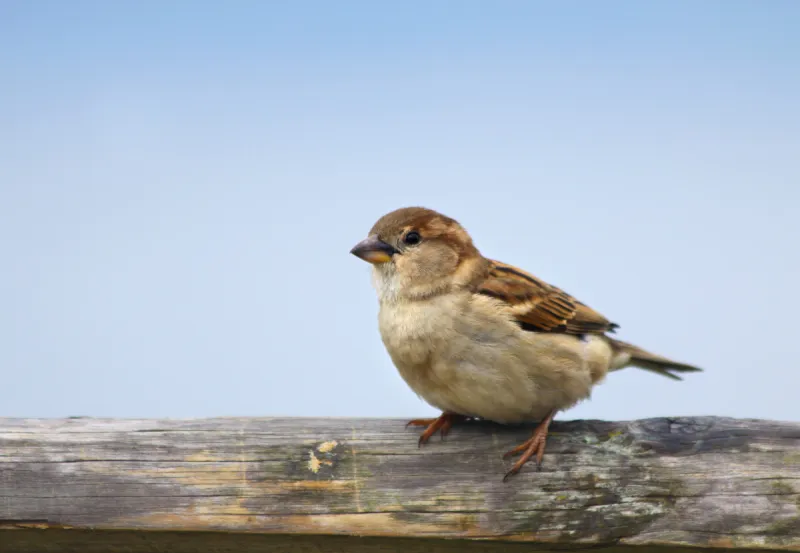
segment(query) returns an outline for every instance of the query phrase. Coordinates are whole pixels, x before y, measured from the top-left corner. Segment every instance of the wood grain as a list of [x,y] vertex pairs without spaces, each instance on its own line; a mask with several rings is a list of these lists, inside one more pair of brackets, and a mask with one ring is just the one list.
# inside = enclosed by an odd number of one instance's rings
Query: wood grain
[[532,427],[506,427],[473,421],[456,426],[444,441],[434,439],[420,450],[416,445],[417,430],[404,428],[403,421],[370,419],[226,418],[196,420],[0,419],[0,551],[505,551],[603,546],[619,549],[698,548],[800,550],[800,423],[701,417],[616,422],[590,421],[554,422],[542,471],[528,467],[505,484],[500,480],[510,465],[500,455],[529,436]]

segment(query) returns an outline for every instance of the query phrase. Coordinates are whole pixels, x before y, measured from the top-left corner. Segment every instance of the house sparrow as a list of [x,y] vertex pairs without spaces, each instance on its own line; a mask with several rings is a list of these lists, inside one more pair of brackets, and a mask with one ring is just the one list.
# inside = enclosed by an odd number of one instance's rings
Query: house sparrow
[[679,373],[701,371],[697,367],[673,361],[608,336],[619,326],[561,290],[518,268],[483,257],[464,228],[455,220],[429,209],[411,206],[387,213],[374,224],[367,238],[356,245],[350,252],[373,265],[373,281],[379,300],[379,330],[386,349],[404,381],[428,403],[443,412],[437,419],[414,419],[407,424],[426,427],[419,439],[420,446],[438,431],[444,436],[455,422],[473,417],[508,424],[540,420],[530,439],[504,455],[523,454],[504,477],[504,482],[534,456],[540,467],[549,425],[556,413],[589,397],[592,389],[609,372],[633,365],[680,381]]

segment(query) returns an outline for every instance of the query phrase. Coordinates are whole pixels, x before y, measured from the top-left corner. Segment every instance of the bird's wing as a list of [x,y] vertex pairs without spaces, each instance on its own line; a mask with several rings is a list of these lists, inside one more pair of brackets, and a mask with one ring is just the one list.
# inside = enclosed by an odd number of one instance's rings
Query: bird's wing
[[578,335],[587,334],[601,334],[612,331],[619,326],[607,320],[604,316],[580,302],[565,292],[513,266],[490,260],[490,269],[487,277],[478,287],[478,293],[498,299],[506,303],[520,325],[527,330],[543,332],[558,332]]

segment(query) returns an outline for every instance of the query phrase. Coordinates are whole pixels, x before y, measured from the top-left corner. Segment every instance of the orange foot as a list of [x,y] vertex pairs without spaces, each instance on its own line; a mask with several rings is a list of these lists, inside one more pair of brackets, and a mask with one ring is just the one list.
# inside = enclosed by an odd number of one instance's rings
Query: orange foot
[[420,437],[418,443],[419,448],[428,441],[430,437],[438,431],[440,431],[442,440],[447,435],[452,427],[453,423],[467,420],[468,417],[452,413],[442,413],[437,419],[415,419],[410,421],[406,424],[406,428],[409,426],[425,426],[427,427]]
[[507,481],[510,477],[519,472],[522,467],[526,463],[535,455],[536,457],[537,468],[540,468],[545,449],[546,439],[549,427],[557,411],[553,410],[545,417],[535,429],[531,438],[520,445],[504,454],[503,458],[507,458],[522,453],[522,456],[504,476],[503,481]]

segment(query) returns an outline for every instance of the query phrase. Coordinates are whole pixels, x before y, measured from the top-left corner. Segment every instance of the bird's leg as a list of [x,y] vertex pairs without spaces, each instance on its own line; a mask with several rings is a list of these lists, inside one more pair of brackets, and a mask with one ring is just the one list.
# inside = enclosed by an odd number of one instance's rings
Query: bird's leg
[[415,419],[408,422],[405,426],[425,426],[427,427],[420,436],[418,443],[420,447],[428,441],[430,437],[438,431],[440,432],[442,439],[448,434],[454,422],[459,422],[467,419],[467,417],[453,413],[444,412],[437,419]]
[[546,439],[549,427],[557,411],[553,409],[540,423],[535,429],[531,438],[525,442],[504,454],[503,458],[507,458],[522,453],[520,458],[506,474],[502,480],[505,481],[516,473],[535,455],[536,457],[537,469],[541,464],[545,449]]

